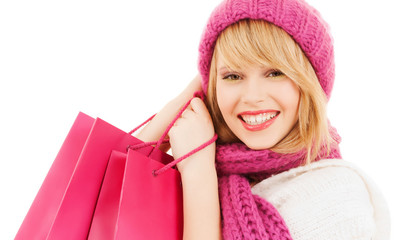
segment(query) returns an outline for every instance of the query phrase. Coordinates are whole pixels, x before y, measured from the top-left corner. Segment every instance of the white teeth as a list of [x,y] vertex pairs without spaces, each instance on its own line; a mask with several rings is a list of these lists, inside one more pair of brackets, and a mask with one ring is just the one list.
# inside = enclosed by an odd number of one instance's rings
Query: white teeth
[[277,113],[264,113],[256,115],[241,115],[241,117],[243,120],[245,122],[250,125],[258,125],[263,123],[273,118],[278,115],[279,112],[275,112]]

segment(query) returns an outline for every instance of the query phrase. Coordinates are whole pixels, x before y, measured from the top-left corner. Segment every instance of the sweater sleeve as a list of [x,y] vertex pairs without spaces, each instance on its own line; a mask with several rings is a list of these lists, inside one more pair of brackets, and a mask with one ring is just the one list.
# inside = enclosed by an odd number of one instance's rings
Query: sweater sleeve
[[327,167],[309,168],[304,168],[286,173],[280,174],[267,179],[253,187],[252,191],[272,204],[276,208],[283,218],[289,229],[291,235],[294,240],[327,240],[331,239],[338,240],[358,239],[365,240],[373,239],[376,231],[376,222],[374,218],[374,209],[370,195],[366,184],[361,176],[355,171],[349,168],[340,166],[325,166]]

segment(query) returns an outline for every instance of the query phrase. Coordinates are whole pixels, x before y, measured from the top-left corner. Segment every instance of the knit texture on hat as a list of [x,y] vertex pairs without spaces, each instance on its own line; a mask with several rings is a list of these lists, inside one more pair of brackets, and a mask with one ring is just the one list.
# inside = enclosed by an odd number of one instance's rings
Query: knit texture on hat
[[[306,152],[302,151],[291,154],[282,154],[276,153],[270,150],[254,150],[250,149],[242,143],[232,143],[230,144],[217,145],[216,158],[216,163],[218,175],[219,188],[219,192],[222,214],[222,231],[224,239],[265,240],[291,240],[292,238],[288,229],[283,219],[274,206],[259,196],[252,194],[248,178],[261,180],[273,174],[277,174],[295,167],[299,166],[303,163]],[[323,147],[316,161],[325,158],[341,158],[338,145],[334,145],[331,149],[330,154],[326,155],[325,147]],[[340,142],[340,138],[334,128],[330,132],[338,144]]]
[[202,35],[199,48],[199,62],[198,66],[202,79],[202,89],[207,94],[210,66],[217,38],[222,31],[230,25],[244,19],[258,19],[270,22],[286,31],[299,45],[304,52],[311,63],[315,71],[321,85],[328,99],[330,98],[331,92],[333,85],[335,72],[333,42],[327,23],[321,17],[319,12],[302,0],[225,0],[214,10],[210,17]]

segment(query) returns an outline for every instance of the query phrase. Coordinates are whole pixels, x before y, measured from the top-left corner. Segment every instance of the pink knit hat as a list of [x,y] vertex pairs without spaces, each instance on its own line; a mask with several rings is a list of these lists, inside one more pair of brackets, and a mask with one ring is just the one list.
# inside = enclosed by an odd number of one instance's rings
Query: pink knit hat
[[322,19],[318,11],[317,11],[303,0],[224,0],[212,13],[202,35],[199,48],[199,61],[198,66],[202,79],[202,87],[204,92],[207,92],[209,77],[210,66],[216,42],[219,35],[226,27],[243,19],[258,19],[270,22],[286,31],[297,42],[308,58],[312,65],[316,73],[320,83],[328,99],[330,98],[332,88],[334,82],[335,68],[334,61],[333,40],[329,30],[328,24]]

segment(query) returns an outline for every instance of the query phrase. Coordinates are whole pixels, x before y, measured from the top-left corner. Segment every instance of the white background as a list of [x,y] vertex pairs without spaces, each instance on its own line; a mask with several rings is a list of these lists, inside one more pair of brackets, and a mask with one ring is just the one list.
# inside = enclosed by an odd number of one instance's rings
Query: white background
[[[78,112],[82,111],[94,117],[99,117],[124,130],[130,130],[157,111],[170,99],[177,95],[195,75],[197,70],[197,49],[201,34],[210,13],[219,1],[215,0],[99,1],[84,0],[64,1],[45,1],[2,0],[0,6],[0,239],[13,239]],[[341,147],[344,158],[357,164],[374,179],[387,199],[392,217],[392,239],[402,239],[409,236],[409,218],[411,214],[410,177],[411,157],[410,98],[411,40],[409,26],[411,9],[406,0],[344,0],[309,0],[322,14],[331,27],[335,42],[336,70],[336,81],[328,109],[331,122],[338,130],[343,140]]]

